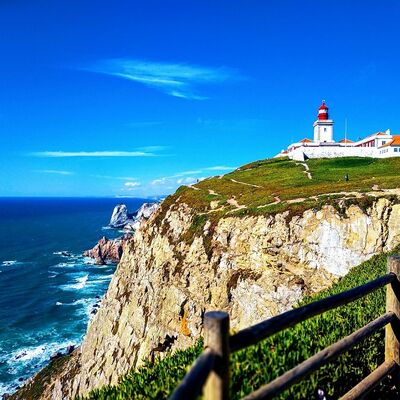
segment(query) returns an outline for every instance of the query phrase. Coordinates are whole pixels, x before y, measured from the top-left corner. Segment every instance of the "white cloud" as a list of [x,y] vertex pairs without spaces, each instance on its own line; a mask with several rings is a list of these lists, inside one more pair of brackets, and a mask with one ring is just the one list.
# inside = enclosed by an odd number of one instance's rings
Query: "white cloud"
[[140,83],[149,87],[157,89],[172,96],[181,98],[201,100],[208,98],[195,93],[195,89],[197,85],[223,82],[232,79],[241,77],[234,70],[222,67],[218,68],[203,67],[179,63],[154,62],[132,59],[111,59],[98,62],[94,65],[83,69],[94,72],[106,74],[133,81]]
[[198,178],[191,177],[187,177],[185,178],[181,178],[176,181],[179,185],[185,184],[189,184],[196,183],[198,180]]
[[210,167],[204,168],[204,170],[209,171],[224,171],[233,170],[237,168],[238,167],[222,166],[214,166]]
[[29,153],[33,156],[38,157],[63,158],[61,157],[152,157],[157,155],[151,152],[137,151],[77,151],[73,152],[61,151],[43,151],[41,152],[37,152]]
[[70,175],[74,175],[74,173],[70,171],[60,170],[38,170],[37,172],[49,174],[63,175],[66,176]]
[[162,177],[164,178],[155,179],[150,182],[151,185],[161,185],[167,183],[170,178],[166,177]]
[[183,184],[190,184],[194,183],[198,180],[202,180],[206,178],[204,176],[200,177],[193,177],[193,175],[207,174],[207,171],[230,171],[236,169],[236,167],[233,167],[220,165],[216,166],[207,167],[195,170],[182,171],[173,175],[160,178],[152,180],[150,184],[154,186],[157,185],[161,186],[162,185],[171,184],[171,183],[180,185]]
[[124,186],[131,188],[140,186],[141,184],[139,182],[129,181],[127,182],[125,182]]

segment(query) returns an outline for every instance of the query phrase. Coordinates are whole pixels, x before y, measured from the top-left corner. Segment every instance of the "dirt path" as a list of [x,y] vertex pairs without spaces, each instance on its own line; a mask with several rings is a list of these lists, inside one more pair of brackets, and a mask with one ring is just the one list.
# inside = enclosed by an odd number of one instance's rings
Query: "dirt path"
[[380,189],[379,192],[376,188],[373,192],[359,193],[361,192],[348,192],[344,191],[340,192],[325,193],[318,195],[308,197],[310,198],[305,198],[301,197],[282,201],[279,197],[275,197],[275,201],[274,202],[259,206],[256,208],[262,208],[281,203],[292,204],[304,202],[308,199],[318,200],[319,198],[327,196],[342,196],[342,199],[358,198],[362,198],[366,196],[379,197],[384,193],[396,195],[396,196],[400,197],[400,189]]
[[263,205],[257,207],[258,209],[263,208],[274,205],[281,203],[281,199],[277,196],[275,196],[274,199],[276,201]]
[[227,200],[227,203],[237,208],[234,209],[236,210],[232,210],[228,212],[228,214],[234,212],[235,212],[241,209],[245,209],[248,207],[244,205],[240,205],[235,198],[235,197],[230,198],[232,199]]
[[188,185],[186,186],[194,190],[201,190],[201,189],[196,187],[192,185]]
[[312,176],[310,172],[309,167],[306,163],[295,163],[296,165],[300,165],[304,167],[305,169],[305,171],[303,171],[311,181],[312,177]]
[[239,184],[253,187],[258,188],[263,188],[262,186],[251,184],[235,180],[236,179],[229,179],[233,182]]

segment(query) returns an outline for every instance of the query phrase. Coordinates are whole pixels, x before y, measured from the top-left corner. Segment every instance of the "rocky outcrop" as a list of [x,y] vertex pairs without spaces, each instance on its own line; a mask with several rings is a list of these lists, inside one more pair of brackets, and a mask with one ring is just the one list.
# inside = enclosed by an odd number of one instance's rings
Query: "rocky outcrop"
[[95,259],[96,264],[101,265],[108,263],[106,262],[118,263],[122,257],[123,251],[123,243],[129,239],[126,237],[122,237],[124,238],[110,240],[104,236],[99,241],[93,248],[84,252],[82,256],[89,257]]
[[289,309],[306,294],[317,292],[329,286],[352,267],[380,252],[392,249],[400,243],[400,205],[397,200],[382,197],[372,201],[370,205],[362,208],[356,204],[336,208],[332,206],[323,206],[320,210],[310,209],[297,216],[291,216],[288,211],[280,214],[239,217],[230,216],[215,221],[208,213],[199,217],[188,205],[177,202],[166,208],[161,207],[135,234],[124,246],[123,255],[99,311],[91,321],[85,338],[73,364],[80,366],[73,378],[67,369],[56,379],[47,389],[53,399],[71,399],[77,394],[85,394],[92,389],[104,385],[117,383],[118,377],[144,361],[169,349],[184,348],[194,343],[202,333],[202,318],[206,310],[221,309],[230,312],[232,329],[237,330]]
[[110,240],[105,237],[101,238],[97,244],[91,249],[84,252],[83,256],[94,258],[96,263],[100,265],[107,263],[107,262],[118,263],[122,257],[123,251],[123,245],[138,228],[149,219],[152,214],[158,209],[160,203],[144,203],[139,209],[133,219],[129,216],[127,207],[123,204],[118,205],[114,208],[110,223],[111,227],[119,228],[123,227],[125,234],[123,237]]
[[124,204],[120,204],[115,207],[113,211],[109,226],[116,229],[124,228],[124,231],[130,233],[134,232],[140,225],[143,222],[149,219],[152,214],[158,209],[160,203],[143,203],[134,215],[129,214],[127,206]]
[[132,221],[128,212],[128,207],[124,204],[119,204],[114,208],[109,224],[110,227],[117,228],[123,228],[128,222]]
[[128,234],[133,233],[139,228],[141,224],[148,220],[153,213],[158,209],[159,205],[159,203],[144,203],[139,209],[136,214],[134,218],[126,223],[124,227],[124,232]]

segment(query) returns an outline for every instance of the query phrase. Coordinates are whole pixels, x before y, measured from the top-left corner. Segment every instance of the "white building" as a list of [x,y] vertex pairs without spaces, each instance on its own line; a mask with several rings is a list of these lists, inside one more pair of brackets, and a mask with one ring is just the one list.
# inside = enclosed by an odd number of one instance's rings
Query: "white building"
[[392,135],[390,131],[380,132],[370,135],[356,142],[351,141],[346,138],[335,143],[333,132],[334,121],[329,118],[329,110],[324,100],[318,110],[318,119],[313,123],[314,131],[314,140],[305,138],[295,143],[290,144],[287,149],[278,154],[276,157],[288,156],[291,159],[304,161],[309,158],[329,158],[350,156],[369,157],[383,158],[388,157],[400,156],[400,135]]

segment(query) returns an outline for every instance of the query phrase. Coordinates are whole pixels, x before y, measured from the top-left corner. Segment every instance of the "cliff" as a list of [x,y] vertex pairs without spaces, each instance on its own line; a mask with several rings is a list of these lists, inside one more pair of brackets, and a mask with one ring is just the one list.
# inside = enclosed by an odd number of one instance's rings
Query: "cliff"
[[[360,181],[355,184],[338,181],[333,192],[331,186],[315,178],[317,171],[310,168],[314,183],[304,171],[304,166],[282,160],[263,165],[275,181],[269,180],[269,193],[261,182],[260,167],[253,164],[227,176],[204,181],[194,186],[182,188],[163,202],[161,206],[124,246],[123,256],[99,310],[91,322],[82,345],[53,377],[39,398],[67,399],[104,385],[117,383],[119,377],[146,359],[161,355],[166,351],[190,346],[202,333],[202,316],[207,309],[224,309],[230,313],[232,329],[237,330],[289,309],[306,294],[318,292],[348,272],[350,268],[378,253],[392,249],[400,243],[400,218],[399,190],[392,188],[398,184],[391,179],[387,185],[374,170],[374,179],[370,182]],[[285,188],[287,169],[293,169],[296,179],[302,179],[303,187]],[[305,187],[309,193],[313,189],[313,199],[306,197]],[[249,181],[249,172],[258,178]],[[278,176],[275,170],[279,164],[281,169]],[[361,190],[361,185],[371,191]],[[277,180],[281,185],[278,193]]]

